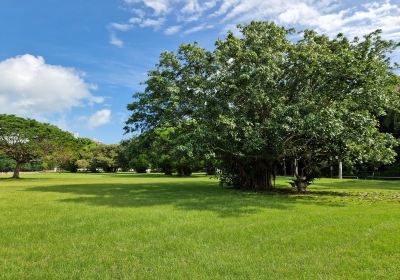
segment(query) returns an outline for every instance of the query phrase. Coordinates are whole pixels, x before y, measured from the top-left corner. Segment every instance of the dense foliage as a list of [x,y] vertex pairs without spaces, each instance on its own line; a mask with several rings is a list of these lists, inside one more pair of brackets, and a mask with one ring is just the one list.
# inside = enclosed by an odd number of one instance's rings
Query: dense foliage
[[151,130],[139,136],[123,142],[121,145],[125,147],[123,154],[128,160],[128,166],[134,169],[138,172],[144,172],[149,168],[156,171],[160,171],[167,175],[171,175],[176,172],[179,176],[190,176],[193,171],[198,170],[204,167],[204,163],[199,156],[194,153],[191,145],[181,138],[186,136],[180,132],[178,128],[168,128]]
[[219,159],[222,181],[239,188],[257,190],[267,190],[272,188],[275,166],[287,158],[295,158],[299,163],[299,175],[295,183],[308,185],[332,157],[337,157],[350,165],[370,163],[391,163],[396,155],[393,149],[398,143],[391,134],[379,131],[379,118],[391,111],[399,111],[399,77],[395,75],[393,66],[388,55],[400,44],[381,39],[379,30],[361,38],[350,40],[341,34],[333,39],[310,30],[303,31],[301,39],[295,41],[292,37],[293,31],[265,22],[253,22],[249,25],[239,26],[241,37],[229,32],[225,40],[217,40],[214,51],[208,51],[195,44],[182,44],[176,53],[162,52],[157,68],[149,72],[145,91],[137,93],[128,108],[133,113],[127,122],[126,131],[145,133],[178,127],[186,141],[178,143],[183,146],[191,146],[193,151]]
[[22,165],[28,163],[39,160],[49,155],[58,153],[74,143],[74,137],[69,133],[65,132],[54,126],[47,124],[41,123],[35,120],[22,118],[11,115],[6,115],[2,114],[0,117],[0,151],[8,158],[15,161],[15,165],[13,177],[18,179]]

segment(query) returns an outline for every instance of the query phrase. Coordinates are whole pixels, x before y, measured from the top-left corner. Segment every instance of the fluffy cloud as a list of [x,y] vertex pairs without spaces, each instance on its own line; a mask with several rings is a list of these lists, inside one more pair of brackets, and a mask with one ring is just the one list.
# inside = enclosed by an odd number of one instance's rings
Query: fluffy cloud
[[[238,23],[244,23],[254,20],[270,20],[289,27],[295,26],[299,29],[313,28],[329,35],[335,35],[341,31],[350,36],[359,36],[379,28],[383,29],[385,38],[400,39],[400,3],[394,0],[379,0],[375,2],[363,3],[338,0],[218,0],[123,0],[133,15],[135,20],[138,27],[146,27],[145,21],[151,22],[159,20],[158,29],[163,27],[165,35],[172,35],[183,29],[182,34],[188,34],[219,26],[224,30],[230,29]],[[165,26],[165,22],[169,22],[170,26]]]
[[111,119],[111,114],[112,114],[111,110],[107,109],[103,109],[96,112],[88,118],[88,128],[90,129],[94,129],[100,126],[106,125],[106,124],[110,123]]
[[92,96],[91,91],[94,87],[83,80],[82,74],[71,68],[66,68],[61,66],[46,64],[43,57],[27,54],[0,61],[0,113],[13,114],[30,117],[40,117],[55,113],[62,113],[74,107],[90,103],[99,103],[103,102],[103,98]]
[[[147,28],[152,28],[157,31],[163,25],[165,21],[165,17],[158,17],[154,18],[148,17],[146,19],[146,13],[139,9],[131,9],[134,16],[129,19],[126,23],[117,23],[113,22],[108,25],[109,36],[109,40],[110,44],[119,47],[124,47],[124,41],[116,34],[119,32],[126,32],[136,27]],[[129,3],[136,3],[136,1],[130,0]],[[166,30],[166,34],[168,33]]]
[[373,31],[377,29],[382,29],[386,38],[391,39],[400,39],[400,5],[396,4],[391,4],[390,1],[379,3],[376,2],[362,5],[361,9],[347,9],[325,14],[320,14],[314,18],[307,20],[304,24],[318,29],[322,32],[330,35],[334,35],[339,31],[351,36],[359,36]]
[[170,6],[170,1],[166,0],[123,0],[128,4],[137,4],[141,3],[148,8],[152,9],[154,13],[155,17],[156,16],[163,14],[166,14],[168,11]]

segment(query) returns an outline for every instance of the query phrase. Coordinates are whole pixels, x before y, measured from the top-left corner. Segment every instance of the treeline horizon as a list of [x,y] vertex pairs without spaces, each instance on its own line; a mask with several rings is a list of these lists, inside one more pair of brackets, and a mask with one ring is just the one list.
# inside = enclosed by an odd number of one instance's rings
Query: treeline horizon
[[[12,116],[2,115],[0,126],[0,146],[3,157],[14,160],[18,169],[22,163],[39,162],[48,167],[57,165],[68,171],[89,170],[94,172],[100,168],[106,172],[133,169],[141,173],[150,168],[168,175],[175,173],[187,177],[194,171],[203,170],[210,174],[218,173],[221,183],[239,189],[262,191],[273,189],[272,179],[281,174],[296,175],[292,185],[301,193],[315,178],[333,175],[331,167],[342,161],[348,175],[372,170],[398,173],[399,168],[400,102],[400,79],[396,72],[399,68],[392,60],[391,53],[399,47],[400,43],[383,39],[379,30],[358,38],[348,38],[341,33],[332,38],[310,29],[297,34],[298,40],[293,42],[294,29],[288,29],[271,22],[253,22],[238,27],[240,36],[228,31],[226,38],[216,40],[214,50],[207,50],[196,44],[183,44],[175,51],[162,52],[155,68],[149,71],[144,91],[134,94],[132,103],[126,106],[131,113],[124,129],[126,133],[134,132],[135,136],[114,145],[98,144],[89,139],[77,138],[52,126]],[[11,145],[14,138],[20,141]],[[392,164],[392,171],[385,167]]]

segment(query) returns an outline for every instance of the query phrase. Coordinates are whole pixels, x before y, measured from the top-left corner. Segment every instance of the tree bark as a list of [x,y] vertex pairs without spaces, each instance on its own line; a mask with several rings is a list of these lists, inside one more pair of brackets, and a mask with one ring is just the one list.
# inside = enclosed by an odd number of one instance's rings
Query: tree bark
[[339,169],[338,174],[338,178],[341,179],[343,178],[342,171],[342,161],[343,160],[339,159],[338,166]]
[[17,162],[14,171],[12,178],[16,179],[20,179],[20,173],[21,165],[23,165],[19,162]]
[[250,189],[258,191],[269,191],[273,190],[272,178],[273,170],[271,164],[260,161],[255,161],[253,167],[252,165],[253,170],[248,170],[251,172],[244,172],[242,181],[246,182],[243,184],[246,189]]
[[273,162],[264,159],[256,158],[256,159],[251,157],[247,158],[242,158],[228,157],[226,160],[227,165],[222,168],[222,180],[228,185],[232,186],[237,189],[255,191],[270,191],[274,189],[272,181],[274,175]]
[[294,161],[294,176],[298,176],[299,175],[298,168],[298,161],[296,158]]
[[286,176],[287,176],[286,165],[286,161],[287,160],[283,159],[283,175]]

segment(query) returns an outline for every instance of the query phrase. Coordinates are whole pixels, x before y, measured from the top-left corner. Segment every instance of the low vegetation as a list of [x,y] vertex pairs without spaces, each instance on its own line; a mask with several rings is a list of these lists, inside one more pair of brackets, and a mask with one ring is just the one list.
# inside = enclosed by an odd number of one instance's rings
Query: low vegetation
[[159,174],[103,174],[80,173],[76,174],[25,174],[22,180],[0,179],[0,279],[253,279],[400,279],[400,181],[333,180],[329,179],[316,180],[307,194],[297,194],[287,189],[289,178],[278,177],[276,183],[277,192],[270,194],[237,191],[220,187],[217,180],[198,174],[188,177],[166,176]]

